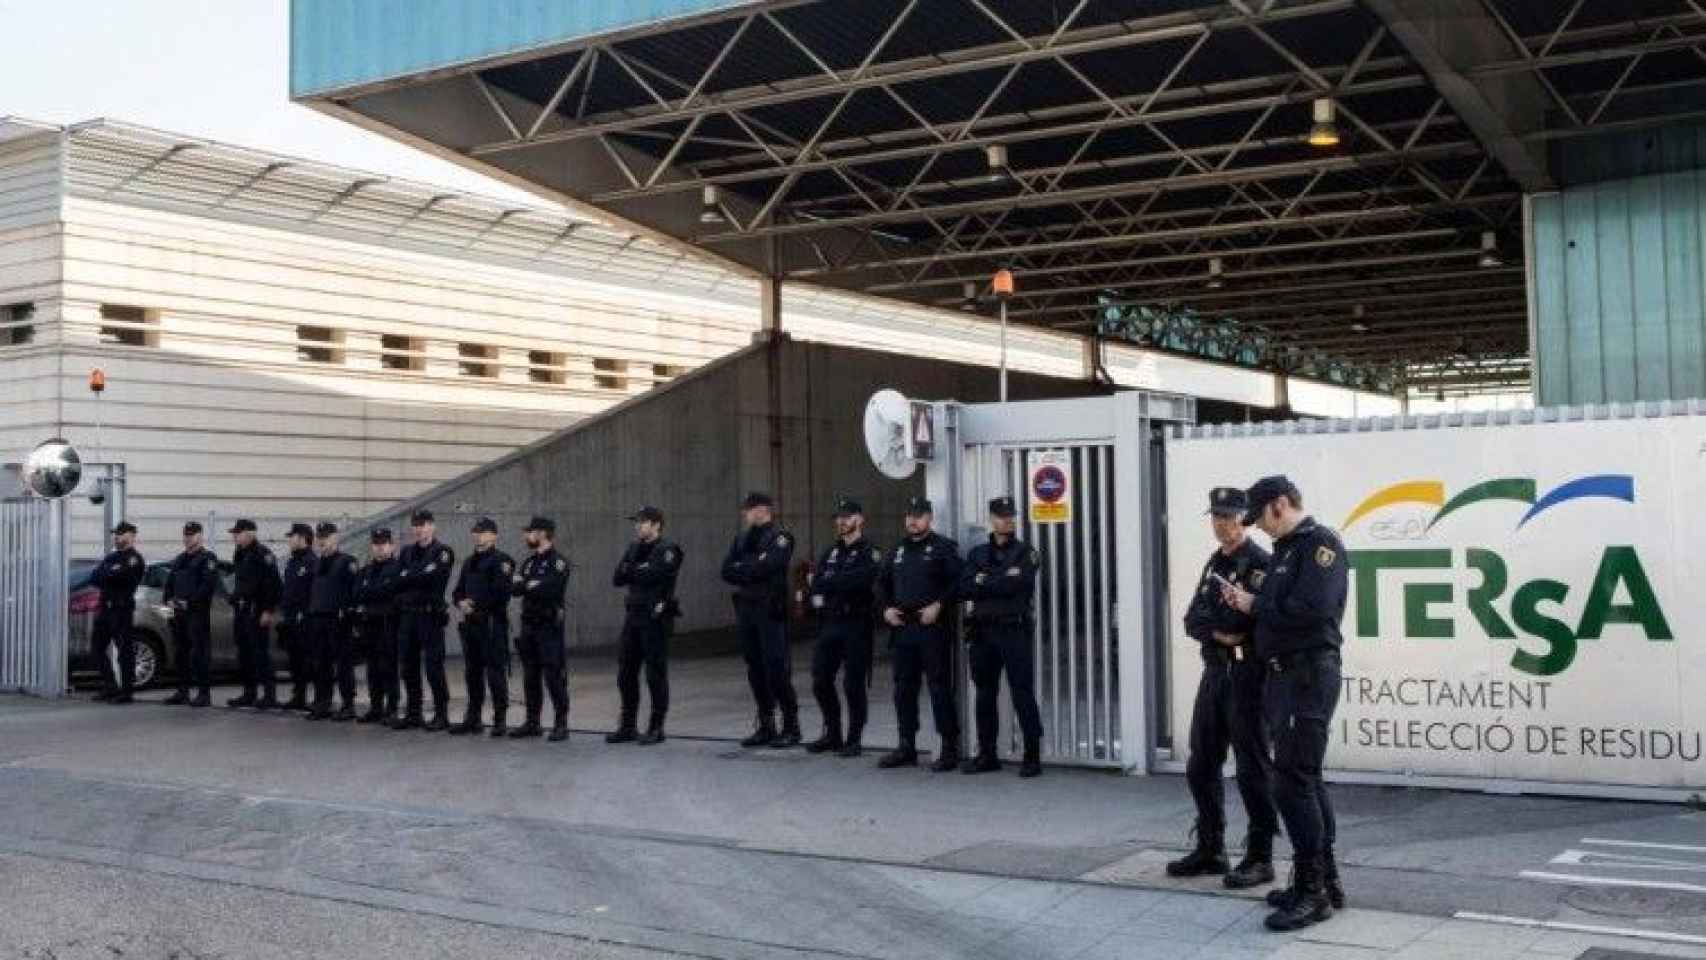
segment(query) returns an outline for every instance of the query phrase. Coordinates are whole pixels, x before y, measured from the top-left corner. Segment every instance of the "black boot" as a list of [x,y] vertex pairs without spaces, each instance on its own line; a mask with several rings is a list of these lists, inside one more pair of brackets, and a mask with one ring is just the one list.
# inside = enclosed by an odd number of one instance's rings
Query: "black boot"
[[1268,906],[1274,908],[1280,908],[1288,904],[1295,894],[1296,872],[1294,866],[1284,886],[1269,890],[1265,897],[1265,901]]
[[634,713],[624,711],[620,717],[618,729],[606,735],[605,742],[609,744],[615,744],[633,742],[638,739],[638,732],[636,728],[636,719]]
[[950,772],[959,769],[962,758],[957,745],[951,742],[944,740],[941,746],[938,757],[930,766],[930,770],[937,773]]
[[470,709],[465,713],[462,721],[448,727],[449,734],[456,736],[477,734],[483,730],[484,726],[481,720],[481,712],[477,709]]
[[1294,864],[1294,885],[1290,895],[1264,922],[1268,929],[1281,932],[1300,929],[1330,918],[1333,910],[1323,887],[1319,857],[1299,857]]
[[506,711],[497,709],[494,713],[494,717],[491,729],[489,734],[491,738],[500,738],[505,737],[507,733],[506,724]]
[[1224,876],[1224,885],[1229,889],[1244,889],[1273,882],[1275,878],[1272,862],[1272,851],[1273,839],[1272,834],[1253,832],[1248,835],[1245,853],[1238,865]]
[[1334,852],[1330,847],[1323,852],[1322,859],[1322,870],[1323,886],[1330,904],[1336,910],[1343,910],[1346,902],[1345,894]]
[[[546,739],[550,742],[561,742],[567,740],[569,736],[569,730],[567,724],[567,710],[556,712],[554,719],[554,723]],[[661,741],[662,737],[661,721],[655,721],[658,737],[653,742]],[[651,735],[650,730],[647,737]]]
[[1224,847],[1223,827],[1210,827],[1199,823],[1196,829],[1196,846],[1184,858],[1167,863],[1166,872],[1171,877],[1183,878],[1210,875],[1223,875],[1230,869]]
[[1002,766],[997,756],[995,746],[992,744],[981,746],[976,756],[965,761],[960,768],[963,774],[975,774],[1000,771]]
[[1019,771],[1020,778],[1032,778],[1040,776],[1042,772],[1042,765],[1040,761],[1040,741],[1035,739],[1028,739],[1025,744],[1024,754]]
[[423,729],[429,732],[442,732],[450,729],[450,724],[443,710],[436,710],[432,719],[425,724]]
[[240,696],[228,699],[226,703],[226,708],[234,708],[253,707],[257,701],[254,691],[250,690],[247,690]]
[[808,753],[817,754],[833,751],[838,751],[845,745],[841,734],[839,722],[835,723],[826,723],[819,738],[807,744],[805,748]]
[[862,755],[862,731],[853,728],[848,733],[841,748],[837,752],[838,756],[845,758],[855,758]]
[[344,702],[337,711],[329,718],[334,722],[350,722],[356,719],[356,713],[353,704],[349,702]]
[[265,694],[255,702],[254,707],[257,711],[263,711],[283,709],[283,705],[278,701],[273,693],[270,692]]
[[379,706],[371,706],[370,709],[356,718],[356,722],[360,724],[367,724],[382,723],[387,720],[387,715]]
[[543,732],[536,716],[529,715],[523,724],[510,731],[508,737],[515,739],[533,738],[542,736]]
[[210,693],[205,687],[197,693],[197,695],[189,702],[189,706],[193,708],[205,708],[211,706],[211,698]]
[[918,758],[913,739],[909,737],[902,737],[898,747],[880,757],[877,766],[881,769],[892,769],[909,766],[916,766]]
[[646,733],[639,739],[638,743],[643,746],[658,745],[666,740],[663,715],[653,714],[651,718]]
[[777,734],[772,716],[766,712],[760,711],[757,715],[754,731],[739,743],[744,748],[751,748],[767,746],[775,741]]
[[190,698],[187,690],[180,690],[162,701],[166,705],[173,706],[186,705],[190,703]]
[[768,746],[780,749],[798,746],[802,740],[802,734],[798,719],[797,712],[785,714],[781,730]]
[[286,711],[304,711],[308,709],[305,692],[297,691],[281,708]]

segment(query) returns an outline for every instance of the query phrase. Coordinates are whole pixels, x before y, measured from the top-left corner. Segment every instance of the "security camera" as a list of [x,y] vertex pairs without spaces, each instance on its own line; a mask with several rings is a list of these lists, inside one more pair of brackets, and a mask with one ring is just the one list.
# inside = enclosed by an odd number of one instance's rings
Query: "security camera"
[[102,505],[106,499],[105,493],[98,490],[89,495],[89,502],[94,505]]

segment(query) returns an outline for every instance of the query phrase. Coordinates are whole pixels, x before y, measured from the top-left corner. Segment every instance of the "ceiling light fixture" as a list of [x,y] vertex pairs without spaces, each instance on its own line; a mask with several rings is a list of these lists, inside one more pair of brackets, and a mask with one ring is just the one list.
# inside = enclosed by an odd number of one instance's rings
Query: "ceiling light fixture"
[[1224,285],[1223,272],[1223,260],[1219,257],[1212,257],[1209,262],[1209,275],[1205,285],[1206,289],[1215,290],[1221,289]]
[[727,218],[721,207],[719,187],[713,185],[708,185],[703,188],[702,201],[702,208],[699,217],[699,223],[707,225],[721,225],[727,223]]
[[966,281],[963,285],[963,297],[960,309],[965,312],[974,313],[978,310],[978,284],[974,281]]
[[1478,262],[1481,268],[1489,269],[1503,266],[1504,262],[1498,251],[1496,234],[1492,231],[1484,231],[1481,235],[1481,248],[1482,252]]
[[1365,312],[1365,307],[1361,304],[1357,304],[1353,306],[1352,313],[1353,320],[1349,328],[1354,332],[1362,333],[1369,331],[1369,326],[1364,322]]
[[991,144],[986,147],[986,158],[988,170],[985,178],[987,182],[997,183],[1011,178],[1012,174],[1008,164],[1008,154],[1007,147],[1002,144]]
[[1313,123],[1308,133],[1307,142],[1313,146],[1323,148],[1338,146],[1341,141],[1335,118],[1335,104],[1332,99],[1323,97],[1313,100]]

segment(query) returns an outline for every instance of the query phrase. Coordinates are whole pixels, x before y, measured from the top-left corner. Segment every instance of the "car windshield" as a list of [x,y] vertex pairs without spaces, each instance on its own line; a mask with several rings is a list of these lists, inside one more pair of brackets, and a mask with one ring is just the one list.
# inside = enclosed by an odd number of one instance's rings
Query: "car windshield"
[[163,590],[170,576],[170,565],[165,563],[157,563],[149,566],[143,580],[143,587]]

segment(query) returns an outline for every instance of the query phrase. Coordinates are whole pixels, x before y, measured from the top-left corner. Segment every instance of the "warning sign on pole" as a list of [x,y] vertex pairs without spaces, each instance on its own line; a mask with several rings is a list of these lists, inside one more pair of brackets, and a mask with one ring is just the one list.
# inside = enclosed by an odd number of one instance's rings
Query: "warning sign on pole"
[[1027,457],[1030,504],[1029,516],[1032,523],[1069,523],[1072,519],[1071,479],[1072,473],[1070,453],[1066,451],[1030,451]]
[[911,423],[908,438],[913,460],[929,461],[934,459],[935,432],[934,428],[933,405],[923,402],[912,402],[911,407]]

